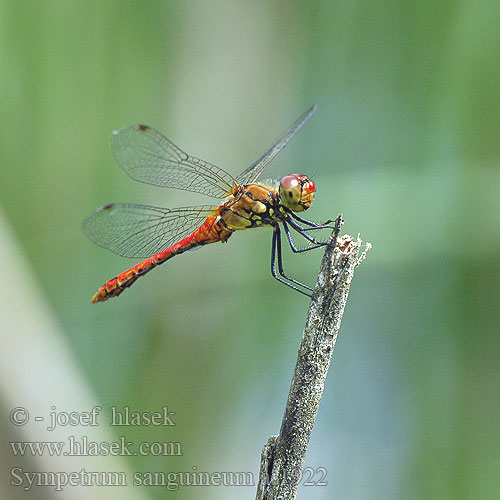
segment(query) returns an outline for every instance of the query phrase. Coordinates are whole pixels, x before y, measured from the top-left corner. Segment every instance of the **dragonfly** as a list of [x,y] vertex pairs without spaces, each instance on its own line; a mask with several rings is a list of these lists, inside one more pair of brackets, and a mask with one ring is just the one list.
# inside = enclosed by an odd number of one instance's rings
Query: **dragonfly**
[[[102,285],[91,299],[92,303],[102,302],[119,295],[149,271],[179,254],[215,242],[226,242],[235,231],[259,227],[271,227],[273,231],[271,251],[271,273],[276,280],[311,298],[312,288],[287,275],[283,270],[281,225],[293,253],[299,253],[323,246],[326,242],[319,241],[309,233],[314,230],[330,227],[331,219],[320,225],[297,215],[310,207],[316,190],[314,182],[304,174],[288,174],[278,181],[256,182],[271,161],[285,146],[316,110],[315,104],[296,120],[259,159],[235,177],[215,165],[186,153],[163,135],[146,125],[134,124],[113,132],[111,144],[114,158],[130,177],[138,181],[161,187],[180,189],[226,200],[220,204],[170,209],[147,205],[110,203],[99,207],[82,222],[83,231],[93,242],[123,257],[146,259]],[[292,238],[291,229],[306,239],[306,247],[297,247]]]

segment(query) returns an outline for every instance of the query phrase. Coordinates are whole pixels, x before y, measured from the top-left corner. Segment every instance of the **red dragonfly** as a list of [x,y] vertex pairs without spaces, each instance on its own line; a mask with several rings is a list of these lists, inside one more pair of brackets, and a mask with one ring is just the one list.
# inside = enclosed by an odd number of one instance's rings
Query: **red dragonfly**
[[[160,133],[145,125],[132,125],[114,132],[112,138],[112,150],[116,160],[133,179],[157,186],[180,189],[226,199],[221,205],[170,209],[134,204],[107,204],[97,209],[83,221],[83,230],[92,241],[124,257],[147,259],[105,283],[92,298],[93,304],[119,295],[140,277],[174,256],[209,243],[226,242],[234,231],[263,226],[273,227],[271,267],[273,277],[291,288],[309,296],[312,289],[283,273],[280,223],[293,252],[299,253],[327,244],[314,239],[307,231],[328,227],[329,221],[322,225],[303,219],[296,214],[309,208],[315,192],[315,184],[304,175],[292,174],[285,176],[279,182],[261,183],[256,182],[267,165],[284,147],[316,110],[314,105],[307,111],[254,163],[235,178],[217,166],[187,154]],[[304,248],[297,248],[291,237],[290,228],[302,235],[310,245]]]

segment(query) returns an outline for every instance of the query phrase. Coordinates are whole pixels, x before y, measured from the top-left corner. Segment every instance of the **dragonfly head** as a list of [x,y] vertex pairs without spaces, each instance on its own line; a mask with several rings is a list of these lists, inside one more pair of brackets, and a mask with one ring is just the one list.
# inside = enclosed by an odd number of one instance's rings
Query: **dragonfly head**
[[315,185],[313,181],[308,179],[307,176],[298,174],[291,174],[282,178],[280,182],[279,193],[282,204],[293,211],[297,212],[301,212],[309,208],[313,200],[315,189]]

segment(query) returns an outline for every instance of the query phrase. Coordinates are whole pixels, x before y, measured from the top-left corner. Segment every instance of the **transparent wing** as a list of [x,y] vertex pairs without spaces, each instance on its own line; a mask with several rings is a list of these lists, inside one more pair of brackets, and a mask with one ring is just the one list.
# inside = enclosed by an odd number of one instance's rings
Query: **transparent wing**
[[300,117],[297,120],[259,159],[248,168],[236,177],[236,182],[239,184],[248,184],[256,181],[262,172],[269,163],[287,144],[296,133],[311,116],[316,110],[318,106],[314,105]]
[[218,198],[225,198],[235,186],[235,181],[233,177],[222,169],[203,160],[191,156],[187,154],[161,134],[148,126],[135,124],[113,132],[112,141],[112,151],[117,162],[130,176],[138,181],[162,187],[175,188],[204,194]]
[[150,206],[131,204],[108,204],[97,209],[83,221],[82,228],[85,233],[93,242],[122,256],[134,258],[147,258],[165,249],[190,234],[204,222],[208,216],[213,215],[217,207],[209,206],[169,209]]

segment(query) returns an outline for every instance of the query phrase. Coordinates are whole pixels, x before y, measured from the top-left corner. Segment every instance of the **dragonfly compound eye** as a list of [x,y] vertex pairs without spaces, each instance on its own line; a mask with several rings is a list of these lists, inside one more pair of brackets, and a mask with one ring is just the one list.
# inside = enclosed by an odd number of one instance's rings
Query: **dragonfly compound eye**
[[310,180],[305,175],[291,174],[281,178],[279,191],[281,202],[288,208],[294,211],[299,212],[303,211],[309,208],[313,199],[315,190],[314,182]]

